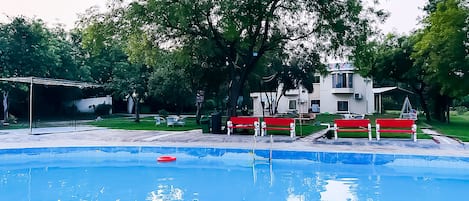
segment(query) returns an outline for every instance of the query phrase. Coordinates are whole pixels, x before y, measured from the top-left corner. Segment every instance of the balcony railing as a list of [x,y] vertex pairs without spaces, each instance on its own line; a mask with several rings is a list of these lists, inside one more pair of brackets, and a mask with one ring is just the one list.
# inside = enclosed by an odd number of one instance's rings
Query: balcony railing
[[331,92],[335,94],[352,94],[354,93],[354,89],[352,88],[332,88]]

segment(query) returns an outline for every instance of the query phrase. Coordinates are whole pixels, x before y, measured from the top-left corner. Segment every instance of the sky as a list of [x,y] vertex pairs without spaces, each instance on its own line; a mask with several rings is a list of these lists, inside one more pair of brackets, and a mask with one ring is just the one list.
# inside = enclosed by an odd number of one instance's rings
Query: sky
[[7,16],[14,17],[21,15],[30,18],[34,18],[41,19],[49,25],[53,26],[58,23],[64,24],[67,30],[72,29],[76,20],[78,20],[78,13],[84,13],[89,8],[93,6],[97,6],[104,11],[106,7],[106,0],[0,0],[0,22],[5,23],[10,21]]
[[[52,26],[58,23],[64,24],[66,29],[68,30],[74,27],[74,23],[78,18],[78,13],[84,13],[89,8],[93,6],[98,6],[101,10],[105,10],[106,0],[0,0],[0,22],[6,23],[10,21],[7,16],[14,17],[21,15],[31,18],[39,18],[46,22],[47,24]],[[391,14],[386,23],[380,26],[384,33],[392,32],[403,33],[408,33],[416,28],[418,22],[418,18],[422,17],[423,13],[421,9],[427,0],[381,0],[381,7],[389,11]]]

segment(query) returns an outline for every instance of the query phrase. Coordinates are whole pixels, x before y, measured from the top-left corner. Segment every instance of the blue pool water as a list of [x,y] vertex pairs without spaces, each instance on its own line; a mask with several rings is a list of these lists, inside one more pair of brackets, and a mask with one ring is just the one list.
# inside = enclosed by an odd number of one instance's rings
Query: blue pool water
[[[469,158],[459,157],[418,156],[373,154],[314,152],[273,151],[271,164],[268,159],[269,150],[257,150],[253,155],[251,150],[235,149],[189,148],[137,147],[89,147],[75,148],[41,148],[0,150],[0,201],[20,201],[24,200],[43,201],[96,200],[112,201],[145,200],[157,201],[170,200],[209,201],[239,201],[244,200],[265,201],[354,200],[376,201],[381,200],[467,200],[466,192],[469,187]],[[162,155],[170,155],[178,157],[174,163],[157,163],[156,158]]]

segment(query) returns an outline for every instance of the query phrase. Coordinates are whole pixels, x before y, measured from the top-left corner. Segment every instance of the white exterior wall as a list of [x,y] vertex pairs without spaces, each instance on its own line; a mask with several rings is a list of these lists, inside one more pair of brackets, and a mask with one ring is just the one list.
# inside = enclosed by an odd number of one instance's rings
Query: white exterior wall
[[[361,114],[370,114],[374,112],[374,95],[372,91],[373,81],[369,78],[363,78],[358,73],[354,73],[354,67],[349,64],[339,64],[341,65],[332,64],[328,66],[330,74],[320,77],[320,83],[313,83],[313,92],[309,94],[304,87],[300,87],[300,89],[290,90],[279,100],[278,113],[285,113],[292,112],[289,108],[289,100],[297,100],[297,108],[296,112],[301,113],[307,113],[311,107],[311,100],[320,100],[320,113],[345,113],[347,112]],[[338,73],[336,72],[347,73],[353,73],[353,84],[352,88],[333,88],[332,83],[332,77],[331,73]],[[262,116],[261,104],[258,91],[257,93],[251,93],[251,98],[253,98],[253,108],[254,116]],[[348,101],[348,111],[339,112],[337,107],[337,101]],[[360,94],[362,98],[360,99],[355,99],[355,94]],[[267,98],[264,94],[262,98],[264,102]],[[278,92],[279,93],[282,86],[279,86]],[[269,115],[266,109],[265,116]]]
[[[298,88],[300,89],[288,90],[280,99],[278,102],[277,112],[282,114],[295,112],[298,113],[307,113],[309,108],[309,95],[308,91],[303,87]],[[270,92],[258,93],[260,92],[251,93],[250,96],[253,101],[253,116],[270,116],[268,105],[268,98],[270,98],[273,104],[274,108],[278,97],[277,94],[281,94],[281,85],[277,92]],[[297,109],[289,109],[289,101],[296,101],[295,108]],[[262,106],[261,101],[264,101],[265,103],[264,113],[262,113]]]
[[[108,95],[105,97],[90,98],[77,100],[64,104],[67,106],[71,106],[74,105],[76,106],[78,111],[84,113],[94,113],[94,110],[97,105],[102,104],[107,104],[112,105],[112,97]],[[111,112],[112,114],[112,110],[111,108]],[[94,105],[95,107],[92,106]]]
[[321,84],[319,83],[314,83],[313,86],[313,92],[309,94],[308,95],[310,100],[320,100],[320,88]]
[[260,92],[256,92],[254,93],[250,93],[250,96],[253,102],[253,116],[262,116],[262,108],[260,95],[262,94]]
[[[369,114],[373,113],[374,109],[374,102],[372,88],[372,80],[363,78],[358,74],[354,72],[353,79],[353,87],[351,91],[352,93],[333,93],[332,80],[332,75],[327,75],[325,79],[321,79],[320,94],[320,112],[323,113],[327,112],[330,113],[345,113],[343,112],[338,112],[337,105],[337,101],[348,101],[349,113],[365,114]],[[359,100],[355,99],[355,94],[361,94],[362,98]]]

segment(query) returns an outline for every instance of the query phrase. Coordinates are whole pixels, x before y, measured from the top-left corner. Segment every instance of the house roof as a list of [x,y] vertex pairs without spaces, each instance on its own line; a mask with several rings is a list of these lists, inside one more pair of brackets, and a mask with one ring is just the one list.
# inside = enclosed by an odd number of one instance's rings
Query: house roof
[[408,90],[397,87],[382,87],[380,88],[373,88],[372,91],[374,94],[379,94],[390,91],[395,90],[399,90],[409,93],[413,94],[413,92]]
[[19,82],[24,83],[28,83],[44,85],[63,86],[76,87],[81,88],[85,88],[102,87],[102,85],[95,84],[91,83],[76,81],[60,79],[43,78],[35,77],[11,77],[9,78],[0,78],[0,81]]
[[379,88],[373,88],[372,91],[373,93],[378,94],[389,91],[396,89],[398,87],[383,87]]

